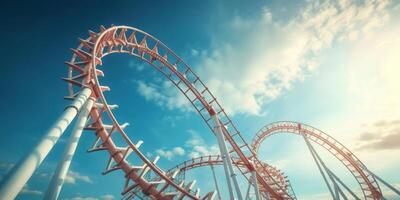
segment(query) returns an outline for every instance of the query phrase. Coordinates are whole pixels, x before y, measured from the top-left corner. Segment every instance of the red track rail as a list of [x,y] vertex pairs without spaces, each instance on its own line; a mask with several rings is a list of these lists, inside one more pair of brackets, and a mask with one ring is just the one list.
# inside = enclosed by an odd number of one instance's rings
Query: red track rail
[[[107,102],[103,92],[108,91],[108,87],[101,85],[98,77],[103,76],[103,72],[97,68],[102,64],[102,58],[113,53],[126,53],[136,57],[149,64],[161,73],[175,85],[190,102],[206,123],[209,128],[213,128],[211,116],[217,114],[221,122],[224,135],[231,147],[230,154],[242,162],[245,168],[238,168],[245,177],[249,179],[251,170],[256,169],[257,178],[261,186],[265,188],[273,199],[294,199],[278,183],[270,172],[264,168],[263,164],[245,141],[238,130],[214,96],[200,79],[182,59],[161,42],[152,36],[138,29],[126,26],[115,26],[107,29],[102,26],[100,33],[89,31],[90,36],[87,40],[80,39],[81,43],[77,49],[73,49],[74,54],[71,61],[66,63],[69,67],[68,78],[64,79],[69,85],[70,98],[74,98],[82,87],[90,87],[93,91],[93,97],[97,100],[98,108],[93,109],[91,113],[92,123],[86,128],[96,132],[97,139],[91,151],[104,150],[109,151],[110,157],[105,173],[117,170],[123,170],[126,177],[126,182],[123,195],[139,185],[144,193],[152,198],[161,199],[170,199],[176,196],[182,196],[193,199],[200,199],[199,194],[189,190],[183,185],[174,182],[174,178],[167,175],[156,164],[157,160],[151,161],[143,155],[125,133],[124,128],[117,120],[112,111],[112,107]],[[126,143],[126,147],[117,147],[112,140],[115,134],[120,134]],[[135,152],[136,156],[144,163],[132,166],[127,162],[131,152]],[[162,181],[156,182],[150,182],[143,177],[149,171],[158,175]],[[173,188],[177,191],[173,193],[163,192],[168,188]],[[203,198],[210,198],[214,193],[208,193]],[[112,123],[108,125],[104,122]]]
[[[213,156],[204,156],[190,159],[183,162],[168,170],[167,173],[172,173],[177,170],[181,172],[189,171],[190,170],[195,168],[213,165],[221,165],[224,163],[223,162],[220,155],[215,155]],[[274,178],[274,179],[278,181],[279,185],[286,190],[289,189],[288,186],[289,181],[286,178],[284,174],[280,170],[275,167],[271,166],[266,163],[263,163],[263,166],[267,172],[268,170]],[[235,165],[243,168],[245,167],[243,163],[239,160],[234,160],[233,163]],[[261,187],[260,189],[262,192],[266,192],[266,189]]]
[[[223,161],[220,155],[211,155],[209,156],[205,156],[193,158],[185,161],[173,167],[166,171],[166,174],[174,174],[174,176],[179,176],[179,174],[185,174],[186,172],[196,168],[204,167],[214,165],[223,165]],[[271,166],[264,162],[263,167],[271,173],[272,175],[278,182],[281,187],[287,189],[289,194],[291,189],[289,185],[290,183],[284,174],[280,170],[275,167]],[[236,160],[232,163],[238,167],[244,168],[246,167],[240,160]],[[140,189],[134,190],[127,196],[131,198],[135,197]],[[264,196],[267,192],[266,189],[260,186],[260,191]],[[160,181],[157,178],[153,181]]]
[[296,122],[276,122],[267,125],[262,128],[257,132],[255,137],[253,138],[252,147],[255,152],[258,152],[259,147],[262,142],[268,137],[275,134],[282,133],[305,134],[307,138],[308,138],[317,144],[325,148],[341,162],[342,162],[353,175],[359,184],[364,195],[365,199],[369,199],[380,200],[382,197],[380,188],[377,182],[372,174],[365,170],[365,166],[352,152],[339,142],[330,136],[320,130],[305,124],[303,124]]

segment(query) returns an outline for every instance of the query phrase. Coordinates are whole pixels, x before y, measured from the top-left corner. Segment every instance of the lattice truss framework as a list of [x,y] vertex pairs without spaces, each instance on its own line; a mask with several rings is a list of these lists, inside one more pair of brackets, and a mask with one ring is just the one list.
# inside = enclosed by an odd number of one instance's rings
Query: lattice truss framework
[[[122,193],[127,198],[133,198],[139,192],[150,198],[157,199],[213,199],[216,195],[215,191],[206,192],[202,196],[199,189],[194,188],[194,181],[187,183],[179,177],[186,171],[193,168],[212,165],[220,165],[222,162],[219,156],[212,156],[196,158],[185,162],[165,172],[156,165],[160,157],[150,160],[139,149],[142,141],[132,141],[123,129],[130,124],[118,122],[112,110],[118,106],[108,103],[103,93],[109,91],[110,87],[101,85],[100,77],[104,76],[102,69],[102,58],[113,53],[125,53],[136,57],[152,66],[170,80],[190,102],[209,128],[213,131],[212,115],[217,115],[226,141],[229,145],[229,152],[233,163],[245,179],[250,182],[251,172],[255,170],[258,184],[261,192],[265,198],[276,199],[296,199],[285,176],[277,169],[261,161],[257,156],[258,149],[262,141],[271,135],[282,132],[287,132],[297,134],[303,134],[310,140],[326,149],[343,163],[352,174],[360,185],[365,199],[381,199],[380,187],[372,174],[367,171],[365,165],[349,150],[336,140],[316,128],[294,122],[278,122],[263,127],[256,135],[251,146],[247,143],[215,97],[203,82],[183,60],[164,44],[152,36],[138,29],[126,26],[113,26],[107,29],[101,25],[99,32],[89,31],[89,37],[85,39],[79,39],[80,45],[75,49],[71,49],[73,53],[72,59],[65,63],[69,66],[68,77],[64,79],[68,84],[69,94],[66,98],[74,99],[79,93],[81,88],[88,87],[93,91],[92,96],[97,103],[90,111],[91,120],[85,129],[94,132],[96,137],[95,142],[89,152],[104,151],[109,152],[109,159],[104,174],[117,170],[123,171],[125,175],[125,184]],[[116,145],[113,138],[118,136],[123,139],[125,145]]]

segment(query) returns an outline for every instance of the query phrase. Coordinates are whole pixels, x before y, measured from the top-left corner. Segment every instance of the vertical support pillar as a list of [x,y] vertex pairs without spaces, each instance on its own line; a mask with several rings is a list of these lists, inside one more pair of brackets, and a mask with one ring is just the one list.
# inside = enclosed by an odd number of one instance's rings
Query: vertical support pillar
[[[215,134],[217,137],[218,142],[221,153],[222,158],[224,162],[224,169],[226,169],[230,171],[226,171],[225,174],[231,177],[228,177],[229,180],[228,187],[231,179],[235,188],[236,193],[237,197],[238,200],[242,200],[242,197],[239,185],[237,181],[235,172],[234,172],[232,163],[231,158],[228,152],[221,126],[220,122],[217,115],[214,110],[212,110],[211,117],[213,118],[214,122],[214,130]],[[234,198],[232,194],[231,199]]]
[[[320,168],[319,164],[317,163],[320,163],[324,169],[328,176],[332,182],[334,187],[334,191],[332,193],[333,199],[336,200],[340,200],[340,198],[339,194],[346,200],[347,200],[347,197],[346,196],[335,180],[335,177],[333,176],[333,172],[328,168],[318,154],[309,141],[307,137],[303,134],[302,135],[313,157],[319,168]],[[329,189],[331,190],[330,185],[327,181],[322,170],[320,169],[321,173],[324,177],[324,179]]]
[[254,184],[253,187],[254,185],[254,191],[256,196],[256,200],[261,200],[259,189],[257,178],[257,175],[255,170],[254,170],[250,173],[252,173],[252,176]]
[[235,199],[234,197],[232,185],[231,180],[231,176],[230,172],[228,168],[228,162],[227,160],[231,158],[227,158],[225,153],[224,148],[226,149],[226,145],[225,145],[221,129],[219,124],[219,120],[215,117],[214,116],[216,115],[212,116],[214,118],[214,122],[216,118],[216,123],[214,128],[214,132],[217,138],[217,140],[219,147],[220,152],[223,163],[224,170],[226,178],[230,199],[230,200],[234,200]]
[[217,191],[218,199],[221,200],[221,195],[218,185],[214,169],[214,166],[212,165],[210,165],[212,171],[213,177],[215,184],[216,189]]
[[10,200],[14,199],[44,159],[63,133],[68,126],[75,117],[84,103],[85,103],[91,94],[91,89],[86,87],[82,89],[82,90],[72,103],[68,106],[66,108],[60,117],[50,129],[44,137],[30,153],[22,160],[15,166],[2,183],[0,187],[0,199],[5,200]]
[[329,183],[321,166],[318,159],[314,153],[312,147],[304,133],[301,133],[300,128],[299,131],[301,135],[302,135],[313,158],[326,184],[330,192],[333,199],[336,200],[337,200],[336,196],[333,189],[332,189],[330,184]]
[[337,181],[351,194],[355,200],[362,200],[358,197],[357,197],[355,193],[346,185],[332,172],[328,169],[328,173],[332,175],[333,178]]
[[56,200],[58,197],[72,160],[81,136],[83,130],[86,124],[90,111],[94,104],[94,98],[89,98],[83,107],[78,115],[75,125],[69,140],[65,148],[65,150],[50,183],[46,193],[44,199],[49,200]]
[[252,184],[251,181],[251,179],[248,183],[248,186],[245,198],[245,200],[249,200],[250,199],[249,194],[250,196],[250,192],[251,184]]

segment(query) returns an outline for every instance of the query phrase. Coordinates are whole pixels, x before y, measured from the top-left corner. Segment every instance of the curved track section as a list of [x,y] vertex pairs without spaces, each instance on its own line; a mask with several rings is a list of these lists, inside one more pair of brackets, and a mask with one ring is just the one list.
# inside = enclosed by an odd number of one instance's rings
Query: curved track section
[[[183,162],[169,169],[166,173],[174,176],[181,182],[185,180],[185,176],[186,172],[196,168],[219,165],[223,165],[223,161],[220,155],[212,155],[208,156],[203,156],[190,159]],[[275,167],[271,166],[266,163],[263,163],[263,167],[271,173],[275,180],[277,180],[280,186],[293,196],[295,196],[290,185],[289,181],[282,171]],[[136,188],[133,190],[126,197],[127,200],[136,196],[140,197],[140,189]],[[238,167],[245,168],[245,166],[240,160],[236,160],[232,163]],[[266,188],[260,187],[260,192],[264,195],[267,193]],[[153,180],[157,182],[157,179]]]
[[[204,156],[191,159],[183,162],[168,170],[167,173],[172,173],[178,170],[180,174],[181,173],[185,173],[185,172],[196,168],[213,165],[223,165],[223,161],[220,155],[214,155],[210,156]],[[289,181],[286,177],[283,172],[275,167],[271,166],[266,163],[263,163],[263,166],[267,172],[268,170],[272,176],[273,176],[275,180],[277,180],[280,186],[286,190],[290,189],[289,188]],[[236,166],[244,168],[246,166],[239,160],[234,160],[233,163]],[[266,188],[261,187],[260,190],[262,192],[266,192]],[[291,193],[291,190],[286,192]]]
[[[213,131],[212,116],[217,115],[223,125],[222,130],[231,147],[230,154],[241,161],[245,167],[237,169],[249,180],[252,170],[256,170],[257,178],[262,187],[266,189],[270,196],[274,199],[293,199],[278,183],[269,171],[265,170],[263,164],[245,141],[238,130],[214,96],[200,79],[185,62],[164,44],[152,36],[138,29],[126,26],[114,26],[107,29],[102,26],[99,33],[89,31],[90,38],[80,40],[80,44],[77,49],[72,49],[73,53],[72,59],[65,63],[69,66],[68,78],[63,79],[69,83],[69,98],[74,98],[84,86],[91,88],[93,92],[92,98],[96,99],[97,107],[93,109],[90,114],[92,121],[86,129],[95,131],[97,138],[90,152],[103,150],[109,152],[110,157],[104,174],[117,170],[122,170],[125,174],[126,181],[122,195],[139,186],[143,193],[155,199],[191,198],[189,199],[212,198],[215,194],[211,192],[200,198],[199,190],[192,191],[190,185],[177,183],[171,175],[164,172],[156,165],[158,158],[150,160],[139,151],[140,143],[134,144],[124,131],[127,124],[119,124],[112,110],[115,106],[109,105],[103,93],[111,89],[100,84],[99,77],[104,76],[103,72],[98,68],[102,65],[102,58],[113,53],[126,53],[138,58],[154,67],[175,85],[190,102],[211,130]],[[150,172],[159,177],[159,181],[153,183],[144,177]],[[117,146],[112,138],[118,134],[124,141],[124,145]],[[132,152],[142,162],[131,164],[129,159]]]
[[377,182],[372,174],[366,170],[365,166],[352,152],[339,142],[327,134],[320,130],[311,126],[304,124],[296,122],[285,122],[277,122],[269,124],[265,126],[258,131],[253,139],[252,143],[252,147],[256,153],[257,152],[261,143],[268,137],[275,134],[280,133],[291,133],[300,135],[304,134],[307,138],[326,149],[341,162],[345,165],[347,169],[351,172],[359,184],[364,195],[365,199],[369,199],[380,200],[382,197],[380,188]]

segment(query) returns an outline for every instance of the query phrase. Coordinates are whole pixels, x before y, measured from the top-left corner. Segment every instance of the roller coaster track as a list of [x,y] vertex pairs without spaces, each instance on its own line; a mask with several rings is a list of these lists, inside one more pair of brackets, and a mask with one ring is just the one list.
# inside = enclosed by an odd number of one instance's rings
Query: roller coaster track
[[[174,174],[175,177],[182,177],[178,179],[180,182],[185,180],[185,173],[193,169],[205,167],[210,166],[214,166],[223,165],[223,161],[220,155],[210,155],[208,156],[203,156],[190,159],[183,162],[167,170],[166,174]],[[287,191],[293,197],[295,196],[293,192],[289,181],[282,171],[275,167],[271,166],[266,163],[263,163],[264,170],[269,171],[272,176],[278,181],[279,185]],[[141,189],[136,187],[134,191],[133,189],[130,194],[126,196],[126,200],[131,199],[136,196],[140,196]],[[245,167],[242,162],[238,160],[234,160],[233,164],[239,167]],[[261,194],[266,194],[265,188],[260,188]],[[153,180],[156,181],[157,179]],[[140,197],[143,198],[145,197]]]
[[[125,26],[113,26],[107,29],[101,25],[99,34],[90,30],[88,39],[80,39],[80,44],[77,49],[72,49],[73,55],[70,61],[65,63],[69,66],[68,78],[63,79],[69,83],[69,99],[77,96],[82,88],[89,88],[93,91],[92,96],[96,101],[97,107],[93,108],[90,113],[92,122],[85,129],[94,131],[97,137],[90,152],[103,150],[109,152],[110,157],[104,174],[117,170],[122,170],[125,174],[126,181],[122,195],[139,186],[145,194],[156,199],[171,199],[175,197],[197,199],[206,199],[214,197],[214,192],[210,192],[201,198],[199,193],[190,189],[185,183],[178,183],[174,181],[174,177],[164,172],[156,165],[158,158],[150,161],[139,149],[140,144],[134,144],[124,131],[127,124],[119,124],[112,110],[117,106],[109,105],[103,93],[111,89],[107,86],[101,85],[99,78],[105,75],[100,68],[102,64],[102,58],[113,53],[125,53],[136,57],[149,64],[161,73],[177,87],[190,102],[209,128],[213,131],[212,117],[216,114],[223,125],[222,130],[225,137],[231,148],[229,152],[231,156],[237,158],[245,167],[238,167],[243,176],[249,180],[252,170],[256,170],[257,179],[261,186],[266,189],[272,199],[293,199],[278,183],[270,172],[264,168],[262,163],[247,143],[215,97],[201,80],[183,60],[159,40],[152,36],[136,28]],[[143,162],[133,166],[127,161],[132,152]],[[121,135],[127,146],[117,146],[113,140],[113,136],[117,134]],[[151,171],[159,177],[161,181],[151,182],[143,177]],[[174,192],[165,193],[166,188],[174,188]]]
[[327,134],[320,130],[311,126],[302,123],[286,121],[282,121],[269,124],[263,127],[258,131],[253,139],[252,144],[252,148],[257,153],[261,143],[267,138],[272,135],[280,133],[290,133],[300,135],[304,134],[308,139],[321,146],[327,150],[341,162],[352,174],[355,178],[359,184],[364,195],[365,199],[373,199],[377,200],[382,198],[382,193],[380,189],[379,185],[375,178],[375,176],[368,171],[365,165],[347,148],[342,144]]
[[[196,73],[176,54],[159,40],[145,32],[129,26],[112,26],[108,28],[101,26],[98,32],[90,31],[87,39],[79,39],[80,43],[77,48],[71,49],[73,53],[70,61],[65,62],[68,67],[68,76],[62,79],[67,82],[69,95],[64,98],[74,100],[65,109],[60,117],[34,149],[13,169],[0,186],[0,199],[10,200],[16,197],[75,117],[78,116],[65,152],[57,168],[45,197],[51,199],[57,199],[83,129],[94,132],[95,140],[88,152],[108,151],[108,158],[103,175],[116,171],[122,172],[124,179],[122,194],[123,198],[128,199],[143,196],[147,199],[159,199],[163,200],[180,199],[210,200],[215,198],[217,191],[211,191],[201,194],[199,188],[194,188],[196,180],[186,181],[182,176],[188,171],[196,168],[223,164],[231,198],[235,199],[230,182],[234,182],[237,197],[241,200],[241,193],[232,164],[249,184],[248,191],[253,184],[256,199],[285,200],[293,200],[297,199],[286,176],[278,169],[260,160],[257,155],[262,142],[270,136],[279,133],[290,133],[302,136],[305,141],[334,200],[348,199],[341,187],[356,199],[361,199],[335,175],[325,164],[311,143],[312,142],[324,148],[344,165],[357,181],[366,200],[385,200],[378,181],[400,197],[400,191],[369,170],[349,149],[329,135],[318,129],[302,123],[285,121],[272,123],[265,126],[256,133],[251,145],[247,143],[238,129],[216,98]],[[104,73],[102,58],[115,53],[127,54],[148,64],[167,78],[187,99],[217,139],[222,155],[205,156],[191,159],[164,171],[157,164],[159,156],[152,158],[144,155],[139,149],[143,142],[131,140],[125,130],[129,123],[120,123],[112,110],[119,106],[109,104],[104,94],[111,88],[101,83]],[[217,181],[213,170],[214,180],[217,186]],[[324,171],[329,177],[331,182],[326,178]],[[331,187],[333,183],[334,191]]]

